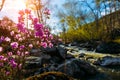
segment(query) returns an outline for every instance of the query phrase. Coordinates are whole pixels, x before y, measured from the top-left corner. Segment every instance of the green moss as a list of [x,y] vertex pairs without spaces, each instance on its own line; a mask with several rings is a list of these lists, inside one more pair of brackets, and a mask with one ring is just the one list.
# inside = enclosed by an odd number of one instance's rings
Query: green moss
[[120,44],[120,38],[118,38],[116,39],[112,41]]
[[27,80],[73,80],[73,78],[66,75],[66,74],[59,72],[45,72],[45,73],[33,76],[26,79]]

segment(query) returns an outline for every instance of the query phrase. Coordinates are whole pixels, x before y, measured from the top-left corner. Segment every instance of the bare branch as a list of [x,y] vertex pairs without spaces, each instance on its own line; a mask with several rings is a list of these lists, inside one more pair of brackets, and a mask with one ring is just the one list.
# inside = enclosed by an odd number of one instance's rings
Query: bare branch
[[0,6],[0,11],[1,11],[4,5],[5,1],[6,0],[2,0],[2,2]]

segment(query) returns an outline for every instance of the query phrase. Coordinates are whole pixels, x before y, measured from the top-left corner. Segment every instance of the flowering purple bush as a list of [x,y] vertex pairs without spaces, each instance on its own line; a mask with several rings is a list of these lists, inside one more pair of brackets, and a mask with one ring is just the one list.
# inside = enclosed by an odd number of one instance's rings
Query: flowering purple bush
[[[22,73],[25,65],[25,60],[28,55],[29,57],[29,50],[34,47],[44,47],[44,48],[48,47],[52,47],[54,45],[51,42],[51,41],[53,38],[53,37],[49,30],[45,25],[46,24],[40,23],[39,19],[33,17],[30,10],[26,9],[24,10],[22,10],[19,12],[18,23],[16,24],[18,29],[18,32],[12,31],[10,33],[10,37],[6,37],[2,36],[0,38],[0,79],[4,79],[5,80],[9,79],[11,80],[21,78]],[[46,15],[50,15],[50,13],[48,9],[45,9],[47,10],[43,13]],[[9,47],[9,49],[6,49],[6,47]],[[29,23],[30,22],[32,23]]]
[[[20,15],[18,19],[19,23],[17,24],[18,30],[25,36],[23,37],[29,38],[31,37],[30,36],[34,37],[34,40],[38,40],[37,43],[39,41],[40,42],[39,45],[44,47],[45,49],[47,46],[52,47],[53,46],[51,42],[51,41],[53,38],[49,31],[50,30],[46,27],[45,26],[43,23],[38,23],[40,22],[38,18],[34,18],[31,14],[31,11],[27,9],[25,11],[21,10],[19,13]],[[47,14],[49,15],[50,13],[48,14],[48,11],[49,10],[45,11],[46,13],[44,14]],[[29,28],[33,28],[33,30],[28,30],[28,26]],[[26,17],[27,18],[27,22],[26,20],[27,23],[25,23]],[[32,43],[30,42],[31,40],[30,38],[29,41],[28,42]],[[28,22],[31,22],[29,25]],[[47,45],[43,45],[43,43],[45,44]],[[39,43],[35,44],[36,45]]]

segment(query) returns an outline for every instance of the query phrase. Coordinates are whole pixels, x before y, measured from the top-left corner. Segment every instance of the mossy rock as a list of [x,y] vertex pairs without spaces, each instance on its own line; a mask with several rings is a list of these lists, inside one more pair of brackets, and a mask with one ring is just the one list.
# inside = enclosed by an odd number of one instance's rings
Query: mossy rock
[[71,77],[70,77],[63,73],[59,72],[45,72],[45,73],[33,76],[26,79],[27,80],[75,80]]

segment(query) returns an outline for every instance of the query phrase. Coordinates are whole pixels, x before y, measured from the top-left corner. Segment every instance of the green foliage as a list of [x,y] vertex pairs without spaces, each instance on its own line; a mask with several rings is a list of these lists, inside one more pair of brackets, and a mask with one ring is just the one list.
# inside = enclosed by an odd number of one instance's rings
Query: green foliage
[[[119,1],[111,0],[109,0],[109,2],[108,4],[106,0],[92,0],[94,5],[92,5],[86,0],[81,1],[77,0],[66,0],[66,1],[63,5],[62,12],[57,13],[63,16],[59,16],[61,22],[59,23],[64,24],[64,28],[67,30],[62,32],[64,33],[61,33],[61,37],[65,42],[78,41],[82,41],[97,40],[104,41],[106,42],[111,41],[115,39],[120,36],[120,35],[116,35],[114,32],[115,29],[119,30],[120,24],[120,18],[119,20],[120,12],[120,6],[119,8],[120,3]],[[88,9],[83,9],[81,8],[85,6],[83,5],[81,6],[80,4],[85,4]],[[103,16],[102,12],[105,11],[105,13]]]
[[103,31],[101,26],[98,31],[97,31],[94,23],[90,23],[90,24],[83,25],[83,26],[78,28],[75,30],[69,29],[66,33],[61,35],[61,36],[63,39],[66,35],[66,37],[68,41],[68,42],[77,41],[84,41],[97,40],[101,39],[103,36]]
[[[120,36],[119,33],[119,24],[118,26],[119,22],[117,20],[115,23],[116,18],[117,19],[116,15],[114,14],[117,14],[118,10],[117,12],[107,15],[103,17],[98,20],[98,24],[97,26],[95,21],[87,24],[82,24],[78,26],[77,23],[78,25],[77,19],[75,19],[69,16],[70,17],[66,17],[70,19],[65,20],[69,23],[67,23],[69,27],[67,31],[65,32],[67,33],[63,33],[62,32],[61,37],[63,40],[63,42],[65,37],[67,41],[68,40],[67,42],[76,41],[83,41],[98,40],[105,41],[107,42],[115,39],[119,37]],[[110,15],[111,16],[115,16],[112,20],[114,21],[112,23],[116,26],[113,28],[111,28],[111,24],[112,25],[109,20]],[[107,26],[105,23],[106,22],[109,24]],[[116,31],[117,29],[118,33],[113,32]],[[105,21],[106,19],[107,21]],[[79,27],[76,27],[77,26]]]

